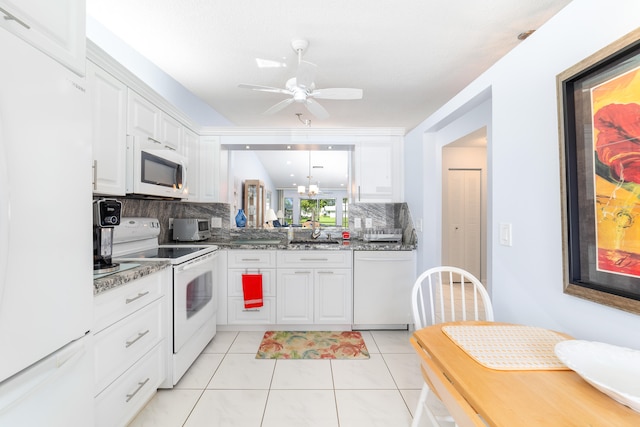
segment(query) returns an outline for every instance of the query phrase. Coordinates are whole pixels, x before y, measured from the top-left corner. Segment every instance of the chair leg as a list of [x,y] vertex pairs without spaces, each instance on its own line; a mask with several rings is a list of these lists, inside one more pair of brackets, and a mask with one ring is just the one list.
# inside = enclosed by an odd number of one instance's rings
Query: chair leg
[[430,392],[429,386],[424,382],[423,385],[417,406],[414,414],[412,423],[410,427],[419,427],[421,419],[424,413],[429,422],[433,427],[439,427],[439,423],[435,417],[428,408],[426,408],[427,399]]

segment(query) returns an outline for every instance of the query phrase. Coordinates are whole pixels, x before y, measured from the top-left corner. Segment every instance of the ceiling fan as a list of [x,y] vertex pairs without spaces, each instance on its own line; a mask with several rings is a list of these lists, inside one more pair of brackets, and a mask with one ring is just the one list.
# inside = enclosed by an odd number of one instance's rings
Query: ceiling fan
[[262,114],[273,114],[281,110],[295,102],[303,104],[311,114],[320,119],[324,119],[330,116],[328,111],[314,99],[349,100],[361,99],[363,95],[362,89],[352,88],[334,88],[316,89],[314,81],[317,69],[317,66],[310,62],[302,60],[302,56],[309,44],[308,40],[298,39],[294,39],[291,43],[292,48],[298,54],[298,67],[296,76],[286,81],[285,88],[280,88],[265,86],[246,84],[240,84],[239,87],[251,90],[289,95],[291,97],[279,102],[268,109]]

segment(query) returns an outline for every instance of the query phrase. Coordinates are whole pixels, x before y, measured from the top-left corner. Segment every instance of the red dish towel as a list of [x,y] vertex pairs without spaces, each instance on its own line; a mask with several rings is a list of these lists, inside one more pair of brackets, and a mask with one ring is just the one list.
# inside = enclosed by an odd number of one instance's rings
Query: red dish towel
[[262,274],[242,274],[242,282],[244,298],[244,307],[247,308],[263,307]]

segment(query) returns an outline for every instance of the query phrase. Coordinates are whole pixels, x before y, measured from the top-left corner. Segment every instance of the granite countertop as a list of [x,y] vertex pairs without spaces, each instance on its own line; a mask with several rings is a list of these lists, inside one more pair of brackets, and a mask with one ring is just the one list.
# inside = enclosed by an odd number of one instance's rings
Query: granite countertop
[[163,269],[171,266],[170,261],[143,261],[134,263],[139,265],[124,271],[114,273],[94,279],[94,296],[96,296],[103,292],[123,285],[140,278],[154,273]]
[[275,243],[268,241],[255,240],[255,244],[248,240],[241,240],[242,243],[234,242],[206,242],[217,245],[222,249],[239,249],[252,250],[267,249],[290,250],[335,250],[368,251],[408,251],[416,249],[416,245],[410,245],[401,243],[389,242],[366,242],[359,240],[346,240],[335,243]]

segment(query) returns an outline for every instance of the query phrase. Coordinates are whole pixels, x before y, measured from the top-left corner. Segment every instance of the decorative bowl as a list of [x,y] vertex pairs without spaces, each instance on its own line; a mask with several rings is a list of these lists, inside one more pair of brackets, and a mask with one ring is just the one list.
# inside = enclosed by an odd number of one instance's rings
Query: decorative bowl
[[640,413],[640,351],[600,342],[577,340],[566,340],[555,345],[555,355],[568,367],[577,373],[590,384],[610,397]]

